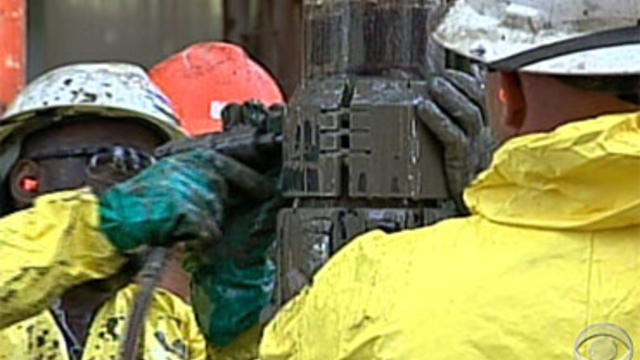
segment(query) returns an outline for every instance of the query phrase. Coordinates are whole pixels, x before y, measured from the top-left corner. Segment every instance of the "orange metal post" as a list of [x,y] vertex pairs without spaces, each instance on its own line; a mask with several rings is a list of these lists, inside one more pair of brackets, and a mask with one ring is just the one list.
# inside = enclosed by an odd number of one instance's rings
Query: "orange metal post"
[[21,90],[24,86],[26,75],[26,0],[0,0],[0,114],[4,111],[6,107]]

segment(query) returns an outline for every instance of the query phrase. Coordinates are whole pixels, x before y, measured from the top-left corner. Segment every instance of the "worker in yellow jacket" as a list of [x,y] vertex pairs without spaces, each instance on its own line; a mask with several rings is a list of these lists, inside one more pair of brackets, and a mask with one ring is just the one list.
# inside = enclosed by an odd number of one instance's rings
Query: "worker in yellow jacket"
[[[208,246],[193,245],[203,251],[191,254],[188,262],[195,278],[192,297],[198,309],[198,324],[209,340],[209,358],[254,357],[261,329],[260,314],[269,302],[274,288],[275,270],[266,253],[274,238],[275,216],[283,202],[275,191],[267,201],[253,199],[250,184],[276,182],[280,159],[253,159],[267,170],[262,174],[211,150],[203,149],[156,161],[152,150],[165,140],[182,136],[164,96],[150,84],[142,70],[125,64],[84,64],[57,69],[33,82],[10,108],[0,123],[2,167],[4,217],[0,219],[0,307],[0,359],[119,359],[139,287],[130,280],[138,269],[133,259],[150,246],[169,246],[185,240],[206,239]],[[204,359],[206,344],[189,306],[168,291],[157,290],[140,341],[143,359]],[[256,120],[267,115],[261,107],[251,103],[229,111],[232,121]],[[468,168],[458,162],[469,157],[458,154],[447,162],[457,175]],[[475,116],[479,126],[482,119],[476,105],[464,104]],[[478,137],[476,131],[458,139],[462,142]],[[251,328],[247,334],[234,341],[237,336]]]
[[[169,244],[184,235],[206,237],[215,223],[224,224],[222,244],[230,239],[253,239],[251,248],[241,241],[196,266],[193,298],[199,325],[208,339],[211,358],[308,359],[631,359],[640,334],[640,298],[636,284],[640,274],[640,108],[638,101],[640,38],[637,25],[640,11],[635,1],[543,0],[455,0],[437,28],[434,38],[446,47],[488,65],[487,110],[494,133],[504,143],[491,164],[464,193],[471,215],[424,228],[390,235],[377,231],[358,237],[334,257],[314,278],[313,284],[283,308],[263,330],[258,315],[271,284],[237,280],[249,274],[273,275],[269,262],[251,249],[264,249],[265,226],[239,226],[246,223],[233,221],[238,209],[227,174],[232,162],[210,150],[191,153],[157,162],[139,176],[111,188],[101,195],[71,192],[40,197],[32,208],[0,220],[0,229],[12,229],[11,224],[29,224],[37,214],[53,213],[56,218],[20,238],[35,239],[48,231],[79,251],[49,251],[45,256],[22,259],[31,271],[12,274],[4,263],[0,266],[0,327],[15,323],[31,311],[44,308],[52,293],[90,279],[104,278],[119,272],[122,254],[145,245]],[[426,125],[442,140],[449,163],[448,176],[466,166],[459,154],[474,147],[468,137],[479,130],[477,111],[463,104],[476,97],[468,91],[472,79],[446,73],[432,80],[430,99],[417,106]],[[254,224],[265,225],[270,203],[252,204],[241,208],[259,209]],[[3,258],[25,256],[25,248],[0,243]],[[188,204],[180,214],[175,206],[180,200]],[[238,329],[254,328],[237,338]],[[0,236],[4,240],[17,232],[11,231]],[[234,308],[230,298],[243,305]],[[52,270],[60,274],[48,278]]]
[[[111,245],[97,229],[98,223],[94,194],[102,194],[108,188],[133,176],[154,162],[153,150],[167,140],[185,137],[174,116],[167,100],[151,82],[143,70],[133,65],[115,64],[80,64],[63,67],[47,73],[28,86],[8,110],[0,124],[0,177],[2,185],[2,211],[5,215],[0,224],[0,359],[114,359],[118,357],[127,324],[138,290],[132,279],[139,267],[135,258],[114,253]],[[154,294],[149,317],[144,326],[143,352],[146,358],[179,359],[204,359],[205,341],[196,323],[192,308],[173,292],[158,289]],[[82,189],[68,194],[59,190]]]
[[[359,237],[344,248],[314,277],[313,284],[283,308],[264,330],[258,351],[260,360],[415,359],[587,359],[598,360],[631,359],[640,339],[640,72],[640,8],[637,1],[603,0],[454,0],[436,28],[434,40],[453,51],[486,65],[488,69],[486,91],[487,115],[495,135],[502,143],[489,169],[482,173],[464,193],[470,217],[444,221],[434,226],[393,234],[376,231]],[[459,151],[454,142],[478,126],[459,104],[465,100],[464,86],[453,86],[446,75],[434,78],[430,97],[440,103],[427,101],[419,107],[424,121],[444,143],[447,157]],[[199,318],[203,316],[203,307],[196,305]]]

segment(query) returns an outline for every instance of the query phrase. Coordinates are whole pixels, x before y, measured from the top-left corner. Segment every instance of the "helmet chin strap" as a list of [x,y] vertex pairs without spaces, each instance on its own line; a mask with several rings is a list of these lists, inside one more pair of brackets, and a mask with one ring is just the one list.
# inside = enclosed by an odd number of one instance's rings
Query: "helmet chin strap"
[[531,65],[546,60],[574,53],[608,47],[625,45],[640,44],[640,18],[638,25],[599,32],[592,34],[562,41],[543,46],[529,50],[488,64],[490,68],[506,71],[516,71],[526,66]]

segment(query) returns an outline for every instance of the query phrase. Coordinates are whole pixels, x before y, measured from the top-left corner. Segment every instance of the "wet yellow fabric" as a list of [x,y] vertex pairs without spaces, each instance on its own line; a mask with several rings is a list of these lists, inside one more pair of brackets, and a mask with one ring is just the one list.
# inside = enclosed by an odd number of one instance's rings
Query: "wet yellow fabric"
[[0,219],[0,252],[2,260],[0,264],[0,329],[18,321],[40,313],[44,309],[65,290],[75,285],[91,280],[105,278],[116,273],[124,261],[107,239],[98,230],[99,215],[97,198],[87,190],[58,193],[40,197],[32,208],[18,212]]
[[496,222],[521,226],[525,225],[550,229],[601,230],[640,224],[640,172],[639,167],[640,147],[638,143],[640,123],[637,114],[607,116],[596,120],[568,124],[552,135],[539,134],[520,138],[508,143],[497,153],[491,170],[482,174],[473,186],[465,193],[465,199],[472,211]]
[[[143,345],[144,359],[176,360],[181,359],[205,359],[205,341],[197,326],[191,307],[175,296],[165,291],[157,290],[154,296],[144,329]],[[52,314],[47,310],[38,315],[16,324],[0,332],[0,359],[5,360],[34,359],[69,360],[64,338],[56,323]],[[126,319],[131,312],[138,288],[135,284],[120,291],[100,309],[92,323],[82,359],[86,360],[111,359],[118,359],[122,339],[126,330]]]
[[[13,214],[0,220],[0,313],[0,360],[47,359],[68,359],[67,348],[62,334],[47,307],[67,289],[88,280],[105,278],[117,272],[123,261],[114,248],[98,229],[98,199],[87,190],[58,193],[41,197],[31,209]],[[205,341],[198,329],[192,309],[176,296],[159,289],[154,295],[148,319],[145,325],[143,339],[145,359],[205,359]],[[132,285],[119,292],[104,304],[95,317],[88,336],[83,360],[116,359],[126,324],[125,320],[131,312],[137,289],[137,285]]]
[[[390,235],[377,231],[359,237],[334,257],[314,278],[313,285],[286,306],[266,329],[260,347],[261,360],[290,359],[308,360],[403,359],[529,359],[562,360],[572,359],[576,337],[585,327],[599,323],[612,323],[627,331],[636,344],[640,343],[640,139],[640,114],[619,114],[564,126],[553,133],[528,136],[510,142],[498,152],[492,165],[465,194],[473,213],[472,217],[444,221],[434,226]],[[599,342],[591,354],[613,354],[609,338],[595,336],[593,340]],[[627,352],[623,343],[617,342],[618,360]],[[591,345],[588,341],[576,350],[586,356]]]

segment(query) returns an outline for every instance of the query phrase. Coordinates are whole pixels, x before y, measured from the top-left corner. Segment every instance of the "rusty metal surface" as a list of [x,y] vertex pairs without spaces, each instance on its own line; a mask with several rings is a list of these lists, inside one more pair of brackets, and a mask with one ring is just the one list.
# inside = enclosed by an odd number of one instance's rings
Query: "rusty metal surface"
[[26,5],[25,0],[1,0],[0,5],[0,43],[0,116],[6,108],[6,107],[21,90],[24,86],[26,68],[25,70],[26,53],[25,49],[26,33]]
[[36,59],[30,75],[34,76],[50,68],[70,62],[104,60],[121,60],[135,62],[149,67],[188,45],[200,41],[208,41],[222,38],[222,3],[218,0],[63,0],[49,1],[31,0],[30,4],[33,8],[29,17],[35,21],[29,26],[37,33],[29,35],[34,44],[34,52],[42,59]]

